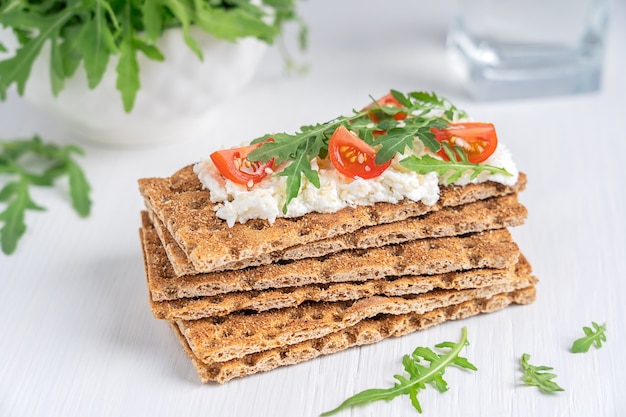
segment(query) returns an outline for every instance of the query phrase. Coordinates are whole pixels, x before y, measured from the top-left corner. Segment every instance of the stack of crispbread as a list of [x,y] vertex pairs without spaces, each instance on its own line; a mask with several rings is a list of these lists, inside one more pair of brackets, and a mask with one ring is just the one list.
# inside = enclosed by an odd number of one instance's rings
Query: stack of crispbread
[[169,321],[203,381],[225,382],[231,379],[304,361],[323,355],[401,335],[444,322],[500,309],[512,303],[525,304],[534,300],[536,279],[531,275],[531,268],[506,228],[523,224],[527,213],[516,197],[526,184],[526,177],[521,173],[515,186],[511,187],[492,182],[442,187],[439,200],[433,207],[407,200],[397,204],[381,203],[344,209],[330,214],[311,213],[299,218],[279,218],[272,224],[262,220],[252,220],[229,227],[225,221],[217,218],[208,191],[204,190],[191,165],[167,178],[146,178],[138,181],[147,209],[142,215],[141,235],[150,300],[155,317]]

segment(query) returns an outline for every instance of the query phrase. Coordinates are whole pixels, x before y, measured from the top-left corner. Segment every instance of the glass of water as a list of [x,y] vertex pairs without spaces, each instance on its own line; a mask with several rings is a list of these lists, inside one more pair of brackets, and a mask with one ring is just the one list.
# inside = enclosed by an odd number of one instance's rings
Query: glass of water
[[605,39],[609,15],[610,0],[457,0],[458,4],[452,25],[448,34],[447,47],[454,66],[459,72],[470,96],[479,100],[499,100],[591,92],[600,89]]

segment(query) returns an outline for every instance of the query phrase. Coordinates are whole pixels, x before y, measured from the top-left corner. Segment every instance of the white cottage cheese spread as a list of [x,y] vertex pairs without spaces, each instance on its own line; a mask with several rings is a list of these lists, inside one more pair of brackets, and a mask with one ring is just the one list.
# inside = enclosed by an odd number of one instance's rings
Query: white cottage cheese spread
[[[360,205],[369,205],[379,202],[397,203],[405,198],[428,205],[434,205],[439,197],[440,185],[445,184],[446,176],[441,177],[434,172],[423,175],[408,170],[400,165],[399,161],[410,154],[396,155],[391,165],[380,176],[368,180],[347,178],[333,169],[321,169],[314,160],[310,165],[319,172],[320,188],[315,187],[303,175],[301,188],[297,198],[290,201],[286,214],[282,210],[286,196],[286,177],[271,175],[250,189],[246,186],[237,184],[222,177],[210,159],[203,160],[194,166],[194,170],[205,188],[210,191],[211,200],[216,203],[216,215],[227,222],[231,227],[237,222],[245,223],[248,219],[264,219],[272,223],[279,217],[297,217],[312,212],[331,213],[346,207]],[[452,184],[459,185],[491,181],[507,185],[516,184],[518,177],[518,170],[507,149],[500,142],[495,151],[484,163],[490,165],[503,168],[512,175],[482,173],[471,181],[469,171]],[[416,148],[410,153],[419,157],[426,153],[420,141],[416,140]]]

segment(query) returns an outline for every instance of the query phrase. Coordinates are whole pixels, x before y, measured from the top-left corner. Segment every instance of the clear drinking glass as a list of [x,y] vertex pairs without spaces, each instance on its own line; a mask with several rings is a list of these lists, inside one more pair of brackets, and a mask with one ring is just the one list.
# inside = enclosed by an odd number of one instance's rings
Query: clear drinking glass
[[458,5],[448,36],[447,47],[454,66],[459,70],[465,86],[472,97],[479,100],[492,100],[547,96],[596,91],[600,88],[606,31],[609,17],[610,0],[458,0]]

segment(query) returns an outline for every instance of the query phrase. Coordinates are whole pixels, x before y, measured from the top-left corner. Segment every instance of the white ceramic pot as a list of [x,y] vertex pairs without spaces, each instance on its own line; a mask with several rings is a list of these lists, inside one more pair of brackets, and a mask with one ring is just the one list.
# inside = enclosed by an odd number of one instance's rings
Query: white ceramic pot
[[236,43],[219,40],[195,27],[192,34],[203,50],[204,60],[200,61],[185,43],[180,29],[168,29],[157,43],[165,58],[164,62],[152,61],[139,52],[140,78],[141,85],[132,113],[125,113],[119,91],[115,88],[117,57],[113,56],[101,82],[93,91],[88,88],[84,68],[79,68],[74,77],[66,81],[65,87],[56,98],[52,94],[49,75],[49,45],[35,62],[24,95],[27,100],[65,121],[73,132],[82,138],[90,141],[117,146],[149,145],[179,140],[206,127],[211,110],[219,101],[240,91],[252,78],[267,48],[267,44],[254,38],[245,38]]

